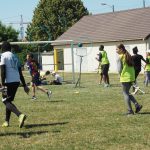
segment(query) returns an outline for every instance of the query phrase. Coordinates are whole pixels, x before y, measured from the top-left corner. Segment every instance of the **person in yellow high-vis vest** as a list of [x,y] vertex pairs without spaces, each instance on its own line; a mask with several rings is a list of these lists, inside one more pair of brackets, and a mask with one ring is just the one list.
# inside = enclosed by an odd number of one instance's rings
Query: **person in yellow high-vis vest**
[[127,50],[126,50],[124,45],[122,44],[121,44],[117,46],[116,51],[118,55],[119,55],[117,60],[118,70],[120,74],[120,81],[122,84],[124,99],[127,106],[127,111],[126,115],[133,115],[134,113],[133,109],[132,108],[131,103],[132,101],[135,106],[135,113],[137,113],[142,109],[142,105],[139,105],[137,101],[133,96],[134,95],[131,95],[129,91],[132,85],[132,84],[135,80],[135,72],[134,67],[133,60],[131,56]]
[[99,49],[100,51],[99,56],[99,60],[101,64],[101,71],[103,76],[104,86],[105,87],[109,87],[110,86],[109,79],[108,70],[109,72],[109,64],[110,64],[107,56],[107,52],[104,50],[104,46],[102,45],[100,45]]
[[148,86],[148,84],[150,81],[150,50],[147,50],[147,58],[146,59],[147,63],[145,67],[145,86]]

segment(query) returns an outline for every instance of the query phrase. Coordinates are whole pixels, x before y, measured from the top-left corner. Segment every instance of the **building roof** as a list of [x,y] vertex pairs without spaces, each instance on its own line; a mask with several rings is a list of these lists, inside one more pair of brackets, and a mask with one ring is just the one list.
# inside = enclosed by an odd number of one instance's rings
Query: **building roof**
[[131,9],[133,10],[118,11],[116,12],[93,15],[89,15],[82,18],[57,39],[58,40],[73,40],[76,42],[81,42],[85,43],[94,42],[103,42],[118,41],[135,40],[139,40],[148,38],[150,35],[150,7],[145,7],[147,8]]

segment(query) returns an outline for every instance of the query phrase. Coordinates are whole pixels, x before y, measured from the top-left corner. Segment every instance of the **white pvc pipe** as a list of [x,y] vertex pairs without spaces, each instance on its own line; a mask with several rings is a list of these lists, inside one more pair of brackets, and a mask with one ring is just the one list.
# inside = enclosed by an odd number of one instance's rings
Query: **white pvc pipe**
[[[29,44],[40,44],[53,43],[60,43],[73,42],[73,40],[57,40],[53,41],[32,41],[18,42],[11,42],[9,43],[13,45],[20,44],[18,45]],[[2,45],[2,41],[0,44],[1,45]]]

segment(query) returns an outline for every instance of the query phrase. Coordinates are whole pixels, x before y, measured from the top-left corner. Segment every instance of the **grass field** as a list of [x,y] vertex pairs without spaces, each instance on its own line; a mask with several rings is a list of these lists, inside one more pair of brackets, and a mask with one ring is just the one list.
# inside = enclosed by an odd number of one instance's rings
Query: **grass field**
[[[82,74],[81,87],[75,88],[73,84],[64,84],[60,86],[49,85],[44,87],[51,89],[53,93],[50,102],[45,94],[39,91],[37,93],[38,100],[34,101],[31,100],[31,95],[29,96],[25,94],[22,87],[19,88],[16,96],[15,103],[21,111],[28,116],[25,125],[21,130],[18,126],[18,119],[13,113],[10,124],[10,127],[6,128],[0,127],[0,150],[94,150],[150,150],[150,87],[144,87],[143,82],[143,77],[142,75],[138,78],[140,87],[147,93],[143,95],[139,93],[135,96],[139,102],[143,107],[142,111],[138,114],[128,117],[122,114],[127,111],[124,104],[121,86],[118,79],[118,75],[111,74],[110,77],[111,87],[105,89],[102,85],[98,85],[98,74]],[[0,123],[2,124],[4,120],[5,108],[1,101],[0,106]]]

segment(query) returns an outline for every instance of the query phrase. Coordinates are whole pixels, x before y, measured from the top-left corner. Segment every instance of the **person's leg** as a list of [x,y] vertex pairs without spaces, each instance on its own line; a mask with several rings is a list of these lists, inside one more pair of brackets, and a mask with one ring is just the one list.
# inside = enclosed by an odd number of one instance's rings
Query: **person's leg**
[[109,79],[108,70],[109,72],[109,64],[106,64],[106,76],[107,84],[109,85],[110,84]]
[[140,111],[142,107],[142,105],[139,105],[135,98],[134,99],[133,95],[130,94],[129,91],[131,87],[132,83],[130,82],[126,82],[128,83],[122,83],[123,89],[123,93],[124,97],[127,107],[127,108],[129,112],[133,112],[131,104],[131,100],[134,104],[136,109],[135,111],[136,113]]
[[[140,72],[140,70],[137,70],[135,69],[135,80],[132,87],[133,88],[133,92],[135,92],[136,93],[138,90],[139,87],[138,87],[138,85],[137,85],[137,80],[136,80]],[[136,88],[137,88],[137,89]],[[137,90],[137,91],[136,91]]]
[[5,121],[2,125],[2,127],[8,127],[9,125],[10,118],[11,114],[11,111],[7,108],[6,108]]
[[32,88],[33,97],[35,97],[35,85],[33,83]]
[[102,84],[103,75],[101,71],[100,76],[99,84]]
[[21,114],[19,110],[17,109],[15,105],[11,103],[14,99],[15,95],[19,85],[19,83],[10,83],[6,85],[7,87],[7,98],[6,96],[3,100],[4,105],[5,103],[6,109],[6,114],[5,121],[7,121],[9,123],[10,118],[11,114],[11,112],[15,113],[19,118],[20,113]]
[[150,81],[150,71],[147,71],[147,78],[148,82],[147,80],[148,84]]
[[[10,119],[10,115],[9,117],[10,114],[9,114],[11,111],[12,112],[18,116],[18,118],[21,114],[21,113],[17,108],[15,105],[8,101],[5,101],[4,103],[6,107],[8,113],[9,110],[9,112],[8,115],[6,112],[6,118],[9,119]],[[10,121],[8,120],[7,120],[8,122]]]
[[107,87],[109,86],[109,75],[108,77],[109,64],[105,64],[104,66],[103,64],[103,78],[105,86],[104,84],[104,86]]
[[52,93],[53,92],[47,89],[45,89],[41,86],[37,86],[37,89],[42,91],[42,92],[46,93],[47,97],[48,95],[49,100],[50,100]]
[[132,84],[126,83],[122,83],[123,92],[125,103],[126,104],[128,113],[134,114],[133,113],[133,112],[130,99],[129,92],[131,85]]
[[37,86],[37,89],[45,93],[47,93],[48,89],[45,89],[45,88],[41,86]]
[[109,85],[110,84],[109,80],[109,76],[107,72],[106,77],[106,83]]
[[148,71],[146,71],[145,74],[145,86],[148,86],[148,81],[149,83],[148,78]]
[[11,83],[7,84],[7,98],[3,99],[3,103],[4,103],[6,107],[6,112],[7,110],[6,114],[6,118],[9,124],[10,116],[11,112],[12,112],[18,116],[19,120],[19,127],[21,128],[23,125],[26,118],[27,117],[18,110],[18,109],[12,102],[14,99],[15,95],[20,83],[18,82],[13,82],[15,83]]
[[11,113],[11,112],[6,106],[6,113],[5,122],[6,120],[9,124]]

